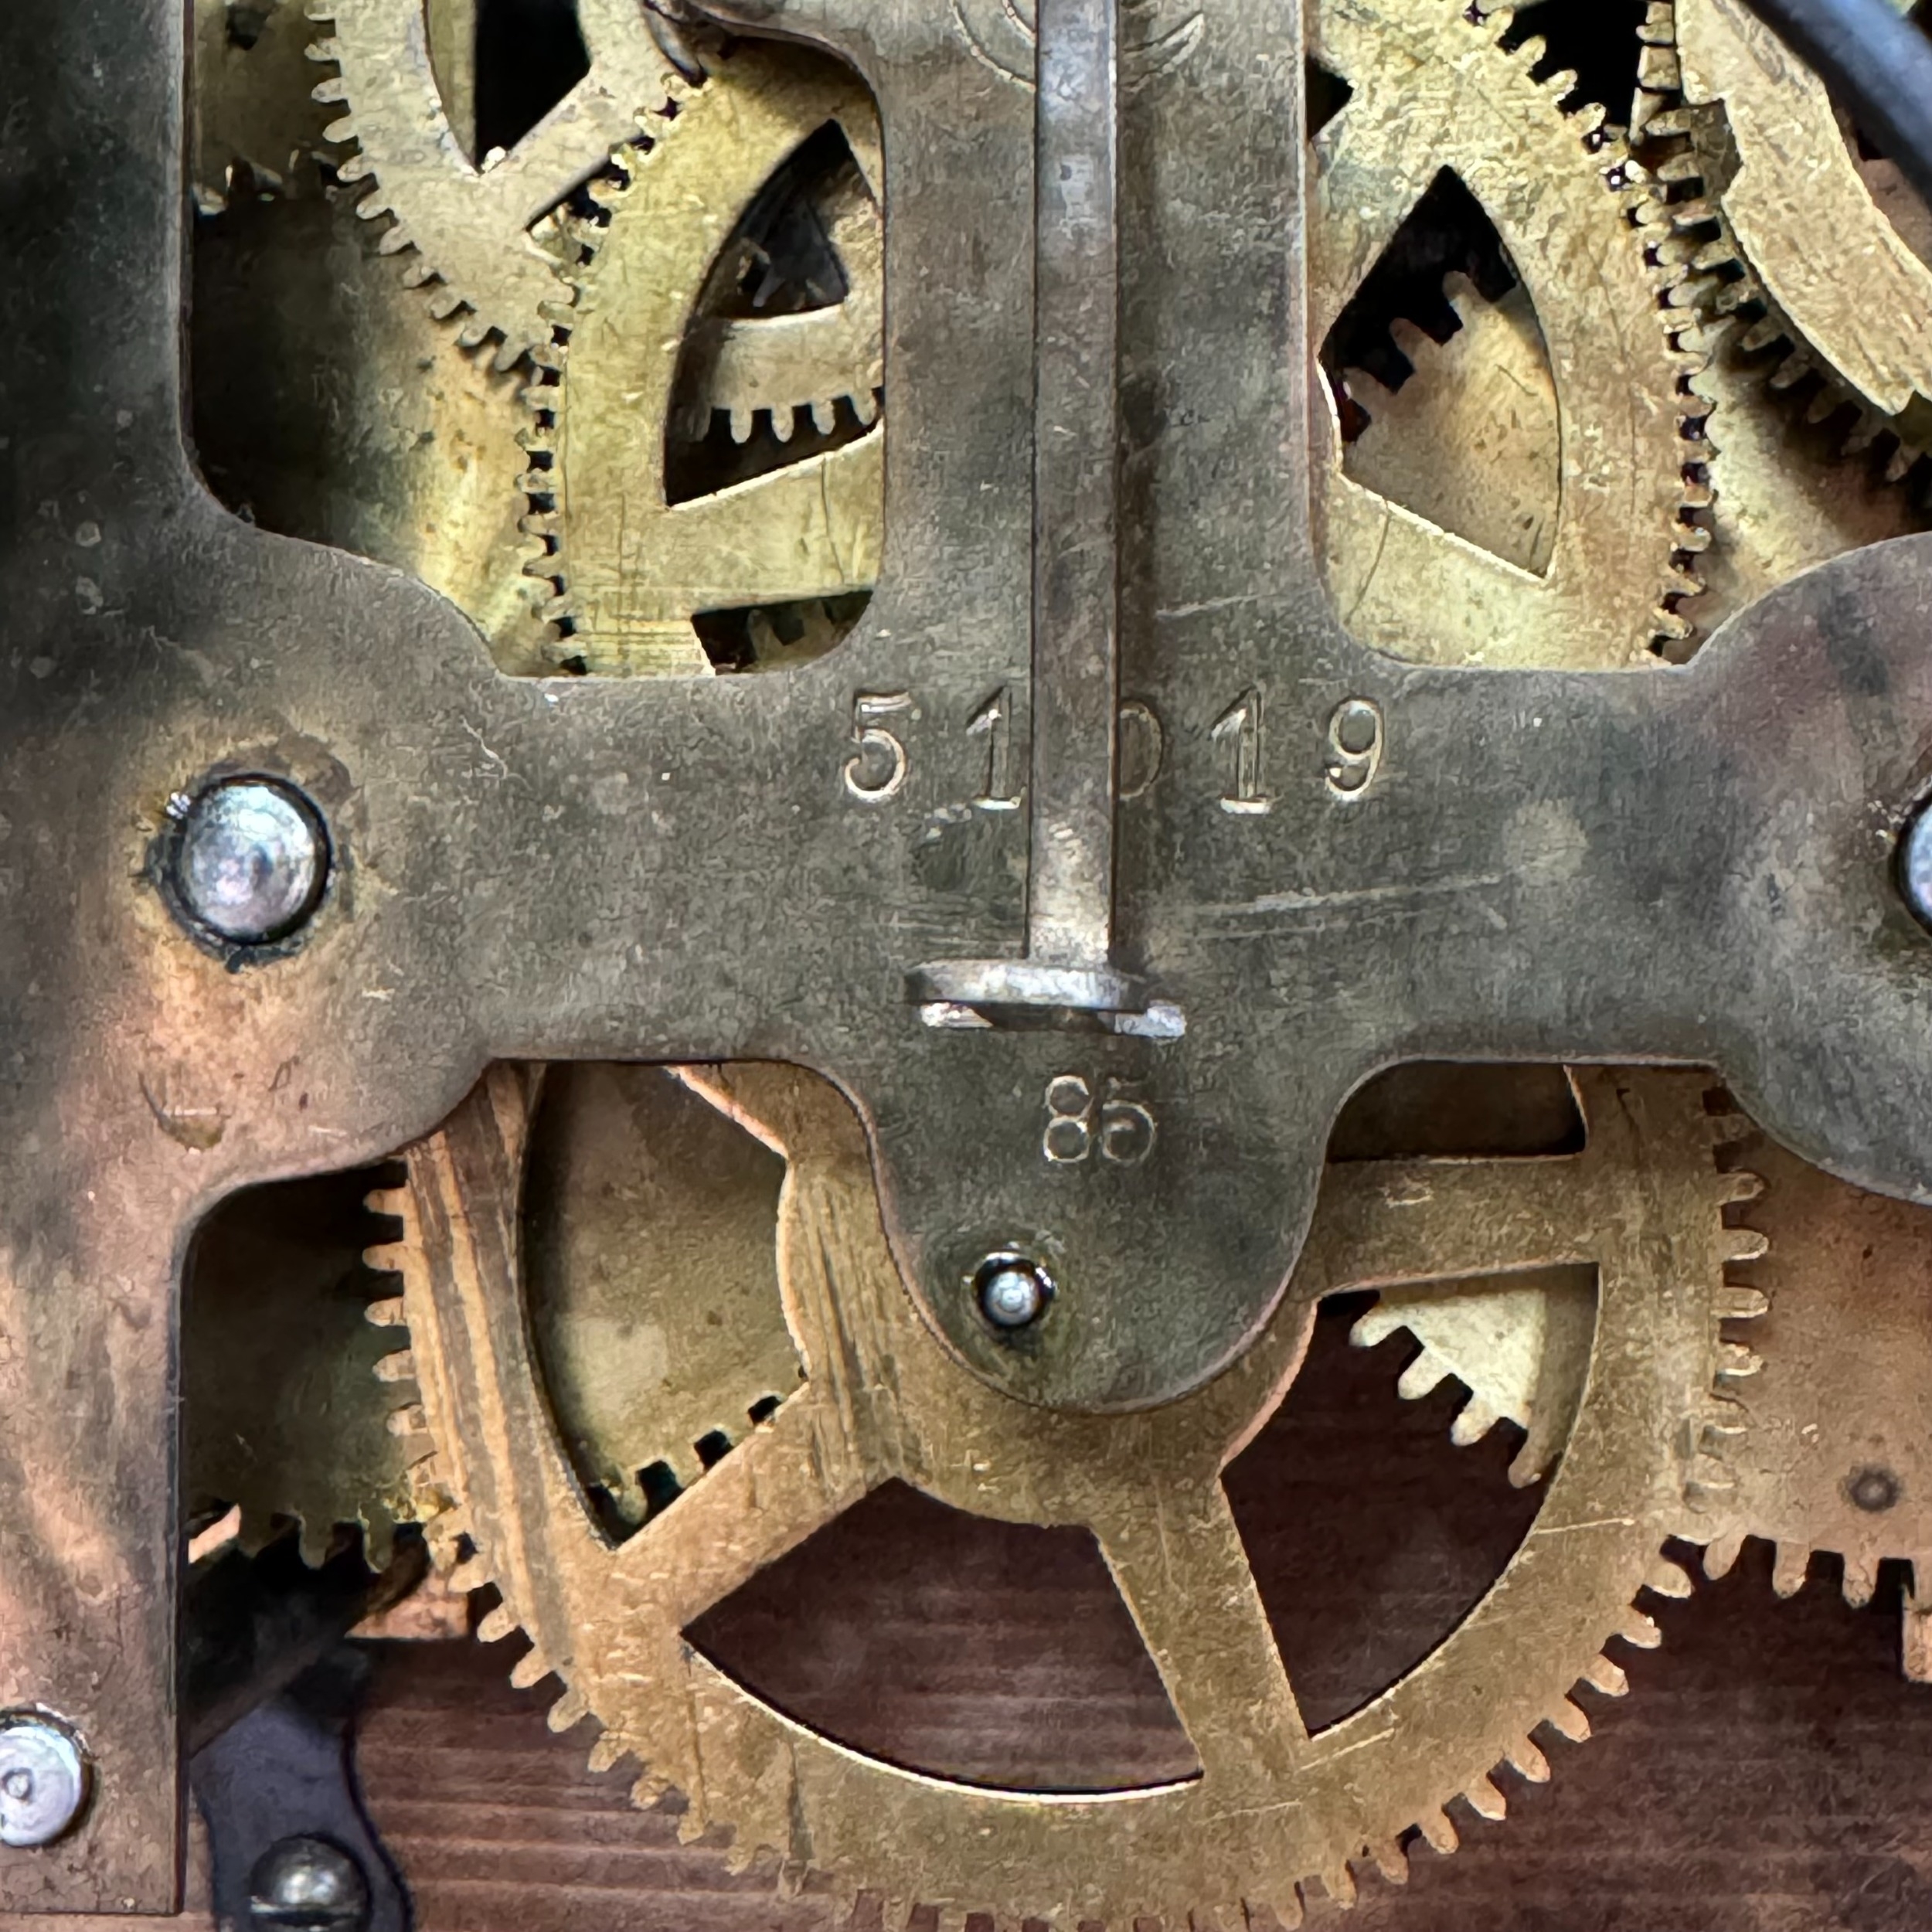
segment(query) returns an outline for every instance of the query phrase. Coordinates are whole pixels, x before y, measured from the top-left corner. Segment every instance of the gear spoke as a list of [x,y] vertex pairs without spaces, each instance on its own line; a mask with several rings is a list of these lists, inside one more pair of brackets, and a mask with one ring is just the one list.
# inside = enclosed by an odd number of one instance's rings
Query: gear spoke
[[1332,1166],[1325,1178],[1316,1230],[1298,1279],[1317,1284],[1319,1293],[1507,1272],[1593,1259],[1590,1223],[1576,1212],[1580,1160],[1556,1157],[1546,1160],[1376,1162]]
[[862,1498],[867,1488],[863,1468],[840,1425],[837,1407],[808,1383],[689,1488],[618,1547],[611,1557],[611,1581],[621,1590],[644,1583],[654,1617],[688,1624]]
[[1157,1475],[1148,1488],[1117,1498],[1108,1515],[1093,1526],[1111,1570],[1220,1801],[1231,1793],[1260,1791],[1294,1771],[1308,1737],[1237,1526],[1219,1481],[1184,1488],[1161,1482]]

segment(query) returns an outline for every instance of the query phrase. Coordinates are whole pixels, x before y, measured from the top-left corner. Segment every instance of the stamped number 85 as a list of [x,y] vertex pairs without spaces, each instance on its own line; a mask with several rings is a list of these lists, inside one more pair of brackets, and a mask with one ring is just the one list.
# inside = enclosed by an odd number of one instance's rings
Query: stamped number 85
[[1041,1142],[1043,1157],[1054,1165],[1078,1165],[1089,1161],[1097,1151],[1100,1158],[1117,1165],[1136,1166],[1147,1160],[1153,1148],[1158,1129],[1155,1114],[1147,1103],[1132,1097],[1123,1083],[1110,1076],[1098,1092],[1084,1076],[1071,1073],[1058,1075],[1048,1083],[1045,1096],[1046,1121]]

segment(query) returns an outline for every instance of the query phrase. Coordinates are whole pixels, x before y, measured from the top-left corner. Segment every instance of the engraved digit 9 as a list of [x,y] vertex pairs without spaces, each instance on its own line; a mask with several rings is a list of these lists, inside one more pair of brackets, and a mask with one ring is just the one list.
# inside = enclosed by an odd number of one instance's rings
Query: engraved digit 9
[[1373,700],[1353,697],[1342,702],[1328,722],[1328,741],[1332,756],[1325,767],[1326,782],[1333,795],[1346,801],[1360,797],[1376,780],[1382,760],[1386,738],[1383,715]]
[[895,797],[905,784],[910,762],[904,743],[878,720],[913,709],[910,693],[859,694],[853,699],[851,736],[859,749],[845,761],[842,778],[850,796],[865,803],[882,803]]

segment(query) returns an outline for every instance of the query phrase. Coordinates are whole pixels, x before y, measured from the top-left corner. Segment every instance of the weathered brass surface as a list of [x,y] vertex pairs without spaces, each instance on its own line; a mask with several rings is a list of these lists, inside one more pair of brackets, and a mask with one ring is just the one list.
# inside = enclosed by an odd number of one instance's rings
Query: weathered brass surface
[[[711,668],[690,620],[699,612],[836,597],[870,589],[879,567],[884,430],[719,491],[675,502],[665,465],[638,462],[638,451],[665,450],[678,423],[675,382],[713,268],[753,198],[808,138],[830,124],[841,128],[859,162],[879,168],[877,126],[866,92],[845,70],[746,46],[685,100],[647,151],[624,155],[624,185],[593,189],[608,225],[580,224],[570,232],[590,257],[574,274],[575,298],[553,308],[568,341],[541,359],[556,366],[556,383],[532,389],[538,423],[526,440],[539,461],[525,487],[555,505],[531,526],[552,539],[555,555],[540,566],[559,587],[553,614],[568,621],[567,652],[590,672],[706,675]],[[723,403],[737,422],[782,397],[784,434],[791,434],[791,406],[860,396],[874,419],[872,366],[879,315],[871,225],[857,214],[849,223],[862,250],[847,271],[870,284],[872,296],[799,315],[702,327],[693,352],[715,363]]]
[[[1547,1770],[1528,1733],[1546,1719],[1573,1735],[1587,1727],[1566,1694],[1580,1676],[1614,1691],[1623,1674],[1600,1652],[1609,1635],[1655,1641],[1635,1592],[1689,1588],[1659,1545],[1705,1534],[1736,1423],[1719,1322],[1757,1303],[1725,1282],[1726,1263],[1760,1250],[1761,1236],[1723,1225],[1722,1206],[1756,1193],[1749,1174],[1719,1172],[1712,1153],[1740,1124],[1708,1111],[1694,1073],[1579,1074],[1589,1141],[1580,1155],[1524,1161],[1366,1163],[1332,1168],[1291,1296],[1237,1366],[1186,1399],[1127,1417],[1084,1417],[1036,1407],[992,1389],[954,1360],[906,1296],[879,1227],[862,1134],[848,1105],[821,1082],[784,1068],[743,1065],[687,1077],[788,1161],[779,1245],[785,1312],[808,1373],[806,1383],[668,1509],[613,1549],[589,1514],[548,1414],[522,1309],[520,1227],[530,1082],[505,1066],[410,1157],[410,1185],[377,1203],[403,1220],[403,1240],[371,1256],[402,1274],[414,1366],[440,1444],[432,1481],[463,1500],[440,1526],[481,1553],[466,1575],[504,1593],[485,1638],[521,1626],[532,1641],[516,1681],[558,1673],[568,1686],[553,1722],[599,1721],[597,1762],[638,1757],[641,1799],[674,1786],[689,1798],[688,1832],[730,1822],[743,1855],[762,1848],[897,1900],[1074,1920],[1298,1910],[1302,1880],[1352,1896],[1352,1859],[1399,1869],[1406,1828],[1453,1843],[1442,1804],[1460,1793],[1489,1816],[1503,1808],[1488,1772],[1505,1759],[1534,1778]],[[1294,1379],[1318,1300],[1338,1291],[1558,1264],[1593,1265],[1598,1281],[1588,1381],[1536,1530],[1481,1606],[1423,1665],[1354,1716],[1311,1736],[1302,1725],[1218,1478]],[[1198,1780],[1095,1800],[989,1792],[901,1771],[818,1738],[750,1697],[682,1639],[682,1626],[873,1488],[900,1478],[958,1507],[1018,1522],[1083,1525],[1096,1536],[1202,1762]],[[675,1337],[703,1315],[660,1289],[638,1299]]]
[[1906,440],[1921,447],[1932,432],[1932,265],[1910,245],[1920,209],[1909,209],[1903,228],[1887,214],[1887,197],[1910,194],[1884,173],[1875,179],[1862,168],[1823,84],[1736,0],[1676,0],[1676,27],[1685,94],[1692,103],[1723,102],[1735,168],[1718,186],[1725,213],[1756,275],[1798,335],[1873,412],[1900,420]]
[[[0,1906],[165,1909],[176,1886],[179,1284],[192,1230],[236,1191],[392,1155],[486,1096],[417,1154],[406,1253],[413,1350],[369,1384],[438,1427],[410,1505],[469,1526],[537,1645],[657,1778],[794,1862],[902,1899],[1228,1917],[1308,1878],[1339,1892],[1549,1716],[1671,1534],[1917,1556],[1910,1311],[1829,1277],[1837,1209],[1798,1177],[1785,1332],[1798,1352],[1737,1404],[1712,1384],[1756,1364],[1716,1332],[1759,1304],[1720,1272],[1758,1245],[1719,1224],[1701,1076],[1580,1074],[1594,1135],[1580,1155],[1335,1168],[1329,1129],[1366,1079],[1411,1058],[1709,1063],[1795,1157],[1932,1201],[1932,952],[1895,879],[1898,835],[1926,796],[1932,549],[1852,457],[1820,456],[1750,360],[1730,260],[1907,439],[1916,256],[1832,125],[1828,193],[1753,226],[1750,76],[1674,122],[1679,70],[1660,12],[1639,166],[1499,19],[1421,0],[719,0],[734,42],[682,6],[584,0],[589,76],[502,155],[475,154],[477,78],[457,0],[335,0],[301,99],[292,3],[22,0],[0,12],[0,1706],[46,1703],[76,1725],[97,1797],[75,1834],[0,1874]],[[902,1476],[965,1507],[1094,1528],[1204,1765],[1184,1787],[1043,1804],[923,1781],[849,1758],[762,1709],[686,1652],[679,1624],[867,1485]],[[1515,1416],[1538,1527],[1498,1587],[1442,1649],[1374,1706],[1305,1736],[1219,1502],[1217,1477],[1291,1374],[1315,1303],[1356,1283],[1471,1386],[1461,1434]],[[379,1332],[189,1335],[190,1481],[325,1520],[379,1520],[393,1479],[316,1405],[339,1401]],[[1517,290],[1417,368],[1345,452],[1312,351],[1437,172],[1453,167],[1493,222]],[[333,859],[315,919],[274,948],[223,951],[178,921],[158,873],[171,799],[213,775],[265,774],[302,791]],[[694,1177],[624,1168],[590,1107],[519,1250],[527,1089],[539,1063],[761,1063],[707,1077],[770,1152]],[[989,1331],[970,1284],[981,1257],[1017,1245],[1059,1291],[1024,1346]],[[821,281],[763,308],[781,185],[815,226]],[[1821,233],[1888,264],[1850,309],[1813,273]],[[1844,1517],[1837,1463],[1881,1454],[1907,1488]],[[1884,1424],[1839,1433],[1798,1397],[1872,1386]],[[1354,89],[1311,141],[1304,53]],[[655,1461],[686,1492],[614,1549],[651,1500],[625,1487]]]
[[[1648,257],[1663,223],[1621,141],[1602,134],[1600,110],[1563,112],[1564,77],[1538,82],[1539,40],[1507,54],[1496,43],[1509,22],[1420,0],[1328,0],[1310,9],[1310,53],[1354,90],[1311,144],[1308,231],[1310,333],[1318,344],[1438,171],[1452,170],[1475,196],[1501,236],[1534,318],[1557,420],[1526,439],[1556,473],[1539,495],[1534,539],[1525,549],[1482,543],[1483,526],[1466,512],[1439,526],[1413,500],[1376,495],[1369,477],[1339,455],[1333,417],[1317,413],[1315,472],[1326,583],[1339,614],[1355,636],[1401,656],[1437,662],[1600,668],[1655,662],[1654,645],[1689,636],[1689,623],[1665,603],[1697,589],[1682,559],[1704,544],[1683,514],[1706,496],[1685,474],[1695,455],[1682,427],[1708,411],[1689,383],[1702,359],[1675,339],[1689,320],[1665,304],[1665,277]],[[1461,437],[1438,458],[1496,514],[1510,492],[1489,483],[1480,442]]]

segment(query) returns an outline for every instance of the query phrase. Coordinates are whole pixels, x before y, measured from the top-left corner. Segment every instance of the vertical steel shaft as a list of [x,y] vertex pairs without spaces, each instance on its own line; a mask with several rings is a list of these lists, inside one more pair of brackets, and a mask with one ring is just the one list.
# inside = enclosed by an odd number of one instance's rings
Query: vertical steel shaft
[[1036,964],[1096,971],[1108,965],[1111,940],[1117,684],[1117,414],[1119,264],[1117,199],[1118,0],[1039,0],[1036,125],[1035,491],[1029,956]]

